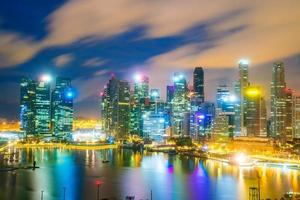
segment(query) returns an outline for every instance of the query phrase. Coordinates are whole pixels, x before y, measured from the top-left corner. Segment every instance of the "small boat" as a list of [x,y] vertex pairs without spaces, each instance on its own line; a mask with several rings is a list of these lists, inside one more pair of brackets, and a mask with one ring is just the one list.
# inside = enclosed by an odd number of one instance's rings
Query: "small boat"
[[125,200],[134,200],[135,198],[135,196],[126,196]]
[[109,160],[102,160],[102,163],[109,163]]

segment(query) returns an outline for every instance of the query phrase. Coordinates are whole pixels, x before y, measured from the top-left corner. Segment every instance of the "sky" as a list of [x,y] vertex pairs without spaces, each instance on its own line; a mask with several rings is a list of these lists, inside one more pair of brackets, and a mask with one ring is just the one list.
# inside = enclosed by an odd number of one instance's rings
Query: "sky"
[[216,87],[220,84],[227,84],[231,87],[237,79],[237,63],[240,58],[248,58],[250,62],[250,80],[252,85],[262,85],[267,101],[269,99],[272,63],[276,61],[284,61],[286,68],[286,80],[288,87],[300,92],[300,0],[271,0],[267,1],[255,0],[220,0],[216,1],[206,0],[85,0],[53,0],[49,1],[31,0],[26,1],[18,0],[1,0],[0,12],[0,118],[19,119],[19,84],[22,76],[27,76],[34,79],[44,73],[48,73],[54,76],[62,76],[71,77],[78,94],[75,100],[75,115],[79,117],[98,118],[100,114],[99,103],[99,93],[113,72],[120,79],[132,80],[136,72],[147,74],[150,78],[150,87],[159,88],[164,96],[166,84],[171,84],[171,77],[174,72],[182,72],[192,82],[191,75],[193,68],[197,66],[204,66],[205,76],[205,94],[207,100],[214,101]]

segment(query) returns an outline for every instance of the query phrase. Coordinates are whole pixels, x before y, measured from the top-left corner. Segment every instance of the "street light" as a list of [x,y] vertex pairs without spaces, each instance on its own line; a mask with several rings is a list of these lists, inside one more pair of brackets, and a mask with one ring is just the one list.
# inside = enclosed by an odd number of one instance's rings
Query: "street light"
[[96,181],[97,189],[97,200],[100,200],[100,185],[103,184],[103,181],[99,180]]

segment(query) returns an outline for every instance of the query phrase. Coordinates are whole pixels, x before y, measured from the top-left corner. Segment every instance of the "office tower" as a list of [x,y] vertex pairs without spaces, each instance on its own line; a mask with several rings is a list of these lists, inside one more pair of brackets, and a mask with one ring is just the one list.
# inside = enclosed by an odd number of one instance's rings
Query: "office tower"
[[292,123],[293,129],[293,138],[298,139],[300,139],[300,94],[294,94],[293,97],[293,119]]
[[240,123],[239,130],[236,130],[236,134],[241,136],[245,136],[246,134],[246,130],[244,124],[244,119],[245,109],[246,103],[244,99],[244,94],[245,90],[249,85],[248,74],[249,62],[246,60],[242,59],[239,63],[239,78],[238,83],[236,87],[236,92],[238,93],[239,105],[237,109],[239,116],[237,119],[239,122]]
[[234,95],[236,98],[234,105],[234,114],[235,112],[234,119],[234,136],[240,136],[241,134],[241,102],[240,95],[241,97],[240,90],[240,86],[239,81],[235,83],[234,88]]
[[199,105],[204,102],[205,97],[204,96],[204,72],[202,67],[197,67],[194,69],[193,76],[193,90],[195,94],[195,97],[199,103]]
[[254,136],[265,137],[266,135],[266,111],[265,102],[263,98],[262,99],[261,91],[260,87],[256,86],[250,86],[245,89],[245,95],[244,97],[246,104],[244,111],[244,119],[244,123],[246,130],[247,136]]
[[285,130],[286,122],[286,95],[284,91],[285,87],[286,87],[285,78],[284,64],[282,62],[278,62],[273,64],[272,76],[271,89],[271,136],[273,137],[277,137],[284,141],[286,140]]
[[293,118],[293,93],[292,89],[286,88],[284,90],[286,101],[286,113],[285,128],[286,140],[288,141],[292,141],[293,139],[293,128],[292,124]]
[[101,104],[100,102],[101,116],[101,120],[102,130],[103,130],[107,133],[109,133],[110,124],[109,117],[110,117],[109,112],[110,108],[109,107],[109,99],[107,85],[106,83],[102,92],[100,92],[100,98]]
[[174,97],[174,94],[175,90],[174,86],[167,86],[167,99],[166,97],[167,103],[173,102],[172,101]]
[[20,123],[21,121],[20,129],[26,133],[26,136],[29,135],[35,134],[35,115],[36,111],[35,109],[36,89],[36,82],[30,79],[26,78],[22,78],[20,86]]
[[172,134],[175,136],[183,136],[183,129],[184,117],[186,112],[189,112],[189,103],[187,93],[187,91],[188,93],[186,80],[182,74],[175,73],[173,78],[175,91],[174,92],[174,97],[172,101],[172,124],[173,130]]
[[142,130],[143,122],[142,115],[145,110],[146,106],[149,106],[150,100],[147,99],[149,94],[149,79],[148,77],[143,75],[137,74],[135,77],[133,97],[131,103],[130,124],[130,132],[133,134],[139,135],[139,136],[143,137],[143,128]]
[[71,79],[67,78],[59,77],[56,78],[56,83],[55,88],[52,92],[51,99],[52,99],[51,120],[53,134],[56,136],[64,136],[67,134],[72,132],[73,124],[73,104],[74,92],[71,85]]
[[165,117],[163,113],[159,113],[147,112],[143,114],[143,131],[144,137],[150,138],[151,139],[157,142],[162,142],[165,134],[166,128],[165,121]]
[[129,134],[130,124],[130,87],[129,82],[125,81],[121,80],[123,81],[119,81],[118,101],[118,106],[117,111],[118,109],[117,128],[117,132],[119,136],[119,137],[123,137],[128,134]]
[[36,134],[49,134],[50,132],[51,114],[50,109],[51,105],[50,92],[50,84],[51,78],[47,75],[43,75],[38,82],[36,86],[36,97],[35,104],[36,116],[35,114],[36,120]]
[[102,114],[101,112],[104,128],[104,130],[108,131],[109,134],[116,136],[121,137],[121,138],[129,134],[130,118],[130,84],[126,81],[119,80],[113,75],[105,87],[104,91],[101,94],[101,108]]
[[216,108],[216,116],[213,121],[212,127],[212,131],[213,135],[218,135],[229,136],[229,119],[227,115],[223,112],[222,112],[221,108]]
[[216,95],[218,114],[222,115],[226,115],[227,117],[228,124],[226,125],[228,128],[230,138],[231,137],[234,135],[235,123],[235,115],[236,117],[235,109],[236,99],[237,99],[235,95],[231,94],[229,88],[225,85],[219,85],[217,89],[217,93]]

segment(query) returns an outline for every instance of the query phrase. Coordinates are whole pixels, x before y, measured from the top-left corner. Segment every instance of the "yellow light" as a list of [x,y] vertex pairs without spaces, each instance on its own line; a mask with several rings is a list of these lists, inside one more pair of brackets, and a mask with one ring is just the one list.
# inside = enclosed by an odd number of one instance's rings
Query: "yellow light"
[[257,89],[250,89],[246,90],[246,95],[252,97],[256,96],[260,94],[260,91]]

